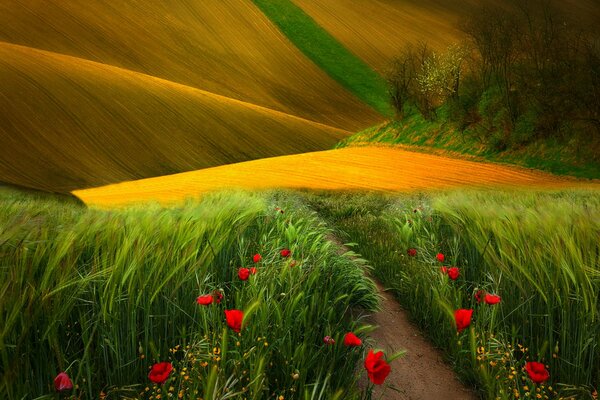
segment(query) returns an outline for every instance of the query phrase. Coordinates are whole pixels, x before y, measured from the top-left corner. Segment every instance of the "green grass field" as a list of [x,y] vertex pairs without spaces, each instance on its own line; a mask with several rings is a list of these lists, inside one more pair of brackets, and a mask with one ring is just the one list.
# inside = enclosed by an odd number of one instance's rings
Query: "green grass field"
[[[158,398],[161,387],[152,384],[147,377],[149,366],[158,361],[172,361],[176,371],[161,389],[190,398],[228,398],[234,394],[253,399],[281,397],[352,398],[358,393],[354,384],[363,348],[343,347],[343,335],[351,329],[363,337],[369,327],[361,325],[360,310],[373,310],[377,304],[373,283],[363,275],[361,268],[344,256],[338,256],[332,244],[325,239],[328,231],[315,215],[286,195],[226,193],[206,197],[203,201],[168,209],[151,206],[121,211],[90,210],[54,198],[38,199],[4,190],[0,204],[0,317],[3,322],[0,332],[0,397],[4,399],[56,398],[52,382],[58,371],[67,371],[76,387],[72,393],[76,398],[97,399],[103,393],[110,398]],[[223,310],[238,309],[245,311],[243,328],[239,334],[226,327]],[[222,303],[203,307],[195,303],[198,296],[222,291]],[[238,279],[238,267],[256,267],[257,272],[246,281]],[[322,342],[325,335],[332,336],[339,345],[329,346]],[[291,258],[281,257],[280,249],[291,249]],[[255,253],[262,254],[262,261],[253,263]],[[275,210],[276,206],[284,208],[285,214]]]
[[[600,380],[600,320],[599,307],[600,281],[599,234],[600,198],[596,192],[527,193],[503,193],[481,192],[420,196],[345,195],[308,196],[308,201],[348,241],[357,242],[356,249],[373,265],[375,276],[394,292],[434,343],[444,349],[462,379],[477,385],[483,399],[508,399],[533,397],[590,399]],[[540,361],[547,365],[551,379],[544,384],[533,385],[522,368],[526,361]],[[473,321],[469,329],[457,334],[452,315],[459,308],[474,309]],[[500,305],[479,304],[473,295],[480,291],[501,296]],[[443,266],[458,266],[461,275],[454,281],[439,270]],[[446,255],[444,264],[435,259],[437,252]],[[416,257],[407,255],[407,249],[416,249]]]

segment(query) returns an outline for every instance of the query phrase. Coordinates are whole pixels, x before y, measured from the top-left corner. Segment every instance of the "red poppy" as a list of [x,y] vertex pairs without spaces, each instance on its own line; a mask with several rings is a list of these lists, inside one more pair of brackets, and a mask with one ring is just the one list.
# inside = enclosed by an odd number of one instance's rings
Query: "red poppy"
[[224,296],[223,295],[220,290],[215,290],[213,293],[213,297],[214,301],[218,304],[220,304]]
[[537,362],[527,362],[525,368],[529,376],[532,381],[538,384],[543,382],[549,379],[550,375],[543,363]]
[[417,254],[417,250],[413,248],[411,248],[407,250],[407,252],[408,256],[413,257],[415,257]]
[[254,267],[251,267],[249,270],[250,274],[255,275],[257,271],[258,270]]
[[458,332],[460,332],[469,326],[471,322],[471,318],[473,313],[473,309],[457,309],[454,314],[456,325]]
[[247,268],[242,268],[244,267],[238,269],[238,277],[243,281],[247,280],[248,279],[250,274],[250,270]]
[[280,251],[280,255],[285,258],[289,257],[291,255],[291,251],[288,249],[284,249]]
[[384,352],[380,351],[375,354],[371,348],[364,362],[364,366],[367,371],[368,376],[372,383],[379,385],[383,384],[390,372],[391,368],[387,362],[383,358]]
[[436,256],[436,259],[440,262],[444,262],[445,258],[444,254],[440,253],[439,252]]
[[60,392],[61,391],[71,390],[73,387],[73,385],[69,377],[65,372],[61,372],[55,377],[54,382],[55,390]]
[[196,300],[199,305],[208,305],[212,304],[214,299],[212,295],[208,294],[209,295],[202,295],[197,298],[197,300]]
[[172,364],[169,362],[159,362],[161,363],[154,364],[149,372],[148,377],[152,382],[159,384],[163,384],[168,378],[173,368]]
[[444,266],[440,267],[440,272],[443,274],[447,274],[448,272],[448,267]]
[[489,305],[493,305],[497,304],[501,302],[501,297],[497,295],[490,294],[486,294],[484,299],[485,303]]
[[460,271],[458,267],[450,267],[452,268],[448,268],[447,273],[448,275],[451,280],[456,280],[460,275]]
[[486,293],[482,290],[479,290],[475,293],[474,298],[476,299],[477,303],[482,303],[480,302],[484,299],[482,298],[485,294]]
[[232,310],[225,310],[226,320],[228,326],[236,332],[240,332],[242,327],[243,315],[244,317],[243,311],[234,309]]
[[332,345],[335,344],[335,340],[331,337],[330,336],[326,336],[323,338],[323,342],[328,345]]
[[253,262],[256,263],[260,262],[262,258],[262,256],[258,253],[253,256]]
[[355,347],[363,345],[361,339],[357,337],[354,333],[350,332],[347,332],[344,338],[344,345],[350,347]]

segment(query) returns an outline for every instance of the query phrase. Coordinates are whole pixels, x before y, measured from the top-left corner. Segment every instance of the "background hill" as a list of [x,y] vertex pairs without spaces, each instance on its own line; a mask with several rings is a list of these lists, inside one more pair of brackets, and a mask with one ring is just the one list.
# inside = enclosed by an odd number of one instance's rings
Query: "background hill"
[[63,191],[271,156],[331,148],[341,137],[379,121],[382,117],[329,77],[292,45],[251,2],[240,0],[198,2],[180,0],[166,3],[90,1],[82,2],[8,0],[0,3],[0,76],[2,92],[0,99],[0,181],[53,191]]

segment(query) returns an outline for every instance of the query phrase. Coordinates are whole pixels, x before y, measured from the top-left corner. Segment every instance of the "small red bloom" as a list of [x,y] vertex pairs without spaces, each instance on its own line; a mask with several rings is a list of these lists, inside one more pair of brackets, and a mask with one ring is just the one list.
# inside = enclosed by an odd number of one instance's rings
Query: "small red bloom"
[[483,290],[479,290],[475,293],[474,298],[476,299],[477,303],[481,303],[482,299],[483,301],[483,295],[484,297],[485,293]]
[[209,295],[202,295],[197,298],[197,300],[196,300],[199,305],[209,305],[213,303],[213,299],[214,300],[212,295],[208,294]]
[[444,262],[445,258],[444,254],[440,253],[438,253],[436,257],[436,259],[440,262]]
[[415,257],[417,254],[417,250],[413,248],[411,248],[407,250],[407,252],[408,256],[413,257]]
[[466,328],[471,324],[471,318],[473,313],[473,309],[457,309],[454,314],[456,325],[458,332],[460,332]]
[[549,379],[550,375],[546,368],[544,364],[539,362],[527,362],[525,368],[529,376],[532,381],[538,384],[543,382]]
[[55,390],[60,392],[61,391],[71,390],[73,387],[73,385],[69,377],[65,372],[61,372],[55,377],[54,382]]
[[220,290],[215,290],[213,293],[213,297],[214,301],[218,304],[220,304],[224,296],[223,295]]
[[163,384],[168,378],[173,368],[172,364],[169,362],[162,362],[153,365],[147,377],[153,382],[159,384]]
[[281,258],[282,257],[286,258],[289,257],[291,255],[291,251],[288,249],[284,249],[280,251]]
[[350,332],[347,332],[344,338],[344,345],[350,347],[355,347],[363,345],[361,339],[357,337],[354,333]]
[[390,372],[391,368],[387,362],[382,358],[384,354],[381,350],[375,354],[371,348],[364,362],[364,366],[367,371],[368,376],[372,383],[379,385],[383,384]]
[[253,256],[253,262],[256,263],[260,262],[262,260],[262,256],[258,253]]
[[234,309],[232,310],[225,310],[226,320],[228,326],[236,332],[240,332],[242,327],[243,315],[244,317],[243,311]]
[[443,274],[447,274],[448,272],[448,267],[444,266],[440,267],[440,272]]
[[451,280],[456,280],[460,275],[460,271],[458,267],[450,267],[452,268],[448,268],[447,273],[448,275]]
[[255,275],[257,271],[258,270],[254,267],[251,267],[249,270],[250,274]]
[[501,302],[501,297],[497,295],[490,294],[486,294],[484,299],[485,303],[489,305],[493,305],[497,304]]
[[330,336],[326,336],[323,338],[323,342],[328,345],[332,345],[335,344],[335,340],[331,337]]
[[238,269],[238,277],[243,281],[247,280],[248,279],[250,274],[250,270],[247,268],[242,268],[244,267]]

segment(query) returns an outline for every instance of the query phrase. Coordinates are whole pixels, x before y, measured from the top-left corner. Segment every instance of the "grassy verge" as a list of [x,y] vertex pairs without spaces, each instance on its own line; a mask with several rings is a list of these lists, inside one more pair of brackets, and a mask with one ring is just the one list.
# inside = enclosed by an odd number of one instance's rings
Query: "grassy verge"
[[[357,398],[355,366],[360,363],[364,348],[343,347],[343,334],[351,329],[363,336],[368,327],[360,326],[360,318],[350,318],[349,310],[373,309],[377,302],[373,285],[354,262],[338,254],[325,238],[329,230],[312,213],[284,195],[219,194],[205,197],[201,202],[168,209],[153,206],[115,211],[92,210],[54,199],[32,199],[22,195],[3,193],[0,203],[0,349],[0,399],[57,398],[52,379],[63,370],[73,379],[72,398],[189,398],[222,399],[238,396],[250,399],[277,398]],[[157,362],[171,362],[174,369],[163,385],[154,384],[148,379],[149,368]],[[223,311],[236,308],[245,312],[240,333],[229,328]],[[222,294],[222,301],[204,306],[196,303],[197,296],[211,294],[215,300]],[[238,275],[240,267],[255,267],[257,272],[244,281]],[[339,344],[324,345],[323,338],[328,334]],[[281,256],[281,249],[290,249],[291,257]],[[262,259],[254,263],[253,254],[261,254]]]
[[290,0],[254,0],[255,4],[262,10],[267,17],[273,21],[290,40],[295,45],[330,76],[363,101],[385,116],[393,115],[392,109],[389,103],[386,84],[382,77],[380,76],[364,62],[347,49]]
[[[372,195],[308,196],[308,200],[316,210],[345,235],[346,240],[358,243],[357,250],[373,265],[375,275],[397,294],[401,302],[436,345],[444,349],[462,378],[478,387],[485,399],[544,398],[565,398],[592,399],[600,383],[600,248],[598,243],[600,206],[600,195],[587,192],[566,192],[551,194],[480,193],[427,196],[384,197]],[[527,361],[544,362],[551,379],[536,385],[524,369]],[[474,310],[471,326],[458,334],[454,322],[453,311],[461,308]],[[479,291],[500,296],[501,303],[493,305],[478,302],[475,296]],[[440,270],[442,266],[458,266],[461,275],[455,281]],[[442,264],[436,258],[437,252],[446,255]],[[416,257],[407,255],[407,249],[416,249]]]
[[477,137],[474,131],[468,129],[463,132],[458,132],[451,124],[438,121],[427,121],[419,115],[412,115],[401,122],[395,121],[367,129],[341,141],[336,148],[377,143],[388,145],[410,145],[417,151],[429,151],[433,150],[448,151],[482,158],[489,161],[514,164],[525,167],[539,169],[559,175],[568,175],[583,178],[600,179],[600,164],[593,160],[597,157],[592,150],[580,143],[555,143],[550,140],[535,142],[525,146],[504,151],[497,151]]

